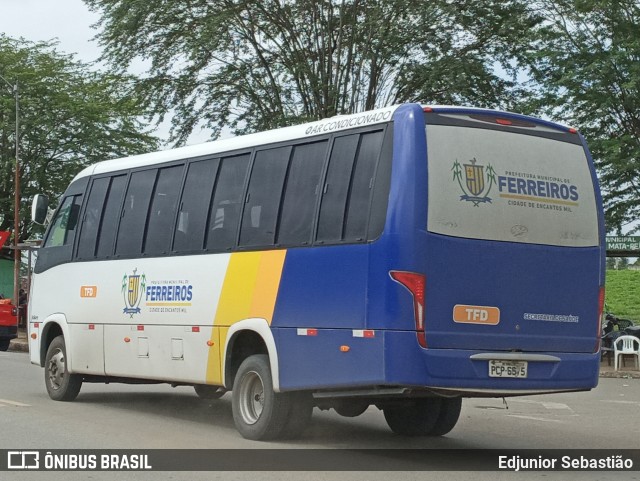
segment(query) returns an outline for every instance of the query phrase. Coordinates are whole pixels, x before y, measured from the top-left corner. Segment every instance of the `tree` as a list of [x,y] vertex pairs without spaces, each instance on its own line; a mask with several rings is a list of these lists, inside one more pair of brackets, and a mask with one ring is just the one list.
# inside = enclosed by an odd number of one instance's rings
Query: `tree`
[[172,140],[182,144],[197,125],[212,129],[212,137],[218,136],[223,127],[230,126],[235,133],[261,130],[384,106],[401,101],[452,102],[498,107],[514,105],[518,98],[514,82],[495,73],[496,64],[508,72],[524,31],[538,21],[517,1],[383,0],[205,0],[144,2],[136,0],[85,0],[92,10],[100,13],[100,32],[97,37],[104,48],[104,57],[116,71],[122,73],[136,60],[143,60],[148,66],[147,76],[136,83],[136,91],[162,119],[166,113],[173,112]]
[[[20,145],[21,209],[20,241],[29,238],[40,229],[30,221],[30,202],[36,192],[46,194],[55,202],[75,175],[84,167],[93,162],[158,149],[158,141],[143,129],[140,118],[145,112],[138,99],[125,95],[127,78],[104,74],[92,70],[86,65],[56,51],[54,42],[33,43],[23,40],[16,40],[0,35],[0,74],[8,80],[19,84],[20,115]],[[15,106],[11,93],[0,92],[0,212],[4,214],[0,230],[13,230],[15,154]]]
[[539,0],[532,3],[530,8],[546,19],[531,33],[534,40],[528,56],[531,75],[538,85],[539,101],[549,115],[580,128],[587,138],[597,166],[603,193],[608,231],[620,230],[623,226],[637,219],[640,212],[640,88],[640,2],[636,0]]

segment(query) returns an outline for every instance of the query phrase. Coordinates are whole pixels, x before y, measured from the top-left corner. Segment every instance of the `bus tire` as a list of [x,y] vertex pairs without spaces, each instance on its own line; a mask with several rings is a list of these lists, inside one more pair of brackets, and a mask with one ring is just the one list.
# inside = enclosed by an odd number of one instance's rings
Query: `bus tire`
[[227,391],[223,388],[218,386],[206,385],[194,385],[194,389],[199,398],[207,400],[216,400],[221,398]]
[[295,439],[299,437],[307,427],[311,419],[314,405],[312,393],[308,392],[295,392],[288,395],[291,397],[291,410],[281,434],[279,437],[283,439]]
[[412,401],[413,402],[389,406],[383,409],[385,420],[393,432],[400,435],[413,437],[430,435],[439,418],[441,409],[441,398],[425,398]]
[[1,339],[3,340],[0,340],[0,351],[7,351],[9,348],[10,344],[10,340],[5,339]]
[[82,385],[82,376],[77,374],[72,374],[68,372],[66,361],[66,347],[63,335],[61,335],[55,338],[49,345],[45,359],[44,372],[45,370],[45,383],[47,391],[51,399],[58,401],[72,401],[77,397]]
[[232,394],[232,409],[234,422],[237,429],[244,438],[252,440],[268,440],[280,437],[286,424],[292,405],[291,393],[278,393],[274,392],[271,372],[268,355],[259,354],[250,356],[242,362],[235,377]]
[[369,407],[369,402],[365,401],[352,400],[346,399],[342,399],[334,402],[333,405],[334,410],[341,416],[346,417],[355,417],[359,416],[365,412]]
[[442,398],[440,413],[434,426],[430,433],[433,436],[441,436],[450,432],[456,425],[460,415],[462,402],[462,397],[458,397],[454,398]]

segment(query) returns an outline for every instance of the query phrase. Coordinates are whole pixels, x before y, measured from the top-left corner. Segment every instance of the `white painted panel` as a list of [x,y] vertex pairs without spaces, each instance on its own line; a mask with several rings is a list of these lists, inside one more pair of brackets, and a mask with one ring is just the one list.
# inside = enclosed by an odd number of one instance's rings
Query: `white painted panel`
[[103,326],[94,324],[91,330],[89,324],[74,324],[69,326],[69,337],[65,340],[66,344],[66,349],[70,353],[72,362],[72,368],[74,372],[98,375],[104,375],[103,342]]

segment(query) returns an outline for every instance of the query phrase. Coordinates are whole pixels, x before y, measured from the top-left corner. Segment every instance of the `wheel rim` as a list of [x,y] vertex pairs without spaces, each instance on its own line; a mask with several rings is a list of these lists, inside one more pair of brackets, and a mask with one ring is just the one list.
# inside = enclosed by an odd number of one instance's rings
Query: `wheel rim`
[[263,382],[258,373],[252,371],[247,373],[243,376],[240,389],[239,402],[240,412],[243,421],[247,424],[255,424],[259,419],[264,408],[264,387]]
[[61,349],[57,349],[50,359],[48,366],[48,375],[51,387],[56,390],[60,388],[63,382],[65,370],[65,362],[64,355]]

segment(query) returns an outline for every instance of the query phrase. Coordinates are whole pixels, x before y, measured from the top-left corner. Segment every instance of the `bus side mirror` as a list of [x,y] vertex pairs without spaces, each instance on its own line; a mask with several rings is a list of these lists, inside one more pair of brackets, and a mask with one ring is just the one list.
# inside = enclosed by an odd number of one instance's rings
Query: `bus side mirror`
[[36,194],[33,200],[31,213],[32,221],[38,224],[42,225],[45,223],[48,211],[48,197],[44,195],[40,194]]

